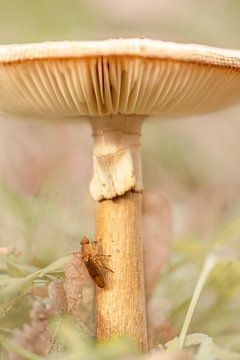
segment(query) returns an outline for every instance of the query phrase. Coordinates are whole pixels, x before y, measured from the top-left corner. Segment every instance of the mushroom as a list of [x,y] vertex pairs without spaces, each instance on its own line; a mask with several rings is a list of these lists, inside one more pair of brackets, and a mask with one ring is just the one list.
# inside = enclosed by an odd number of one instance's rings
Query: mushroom
[[90,186],[90,193],[97,203],[96,235],[101,241],[102,253],[110,255],[110,266],[113,271],[105,274],[106,286],[96,291],[96,333],[97,341],[117,335],[125,334],[131,337],[144,352],[148,349],[147,336],[142,241],[141,235],[142,211],[142,194],[143,188],[140,147],[141,128],[143,121],[148,115],[185,116],[211,112],[236,104],[240,99],[240,51],[218,49],[206,46],[169,43],[145,39],[119,39],[91,42],[61,42],[0,46],[0,113],[33,118],[64,118],[68,121],[84,117],[88,120],[92,128],[94,142],[93,165],[93,176]]

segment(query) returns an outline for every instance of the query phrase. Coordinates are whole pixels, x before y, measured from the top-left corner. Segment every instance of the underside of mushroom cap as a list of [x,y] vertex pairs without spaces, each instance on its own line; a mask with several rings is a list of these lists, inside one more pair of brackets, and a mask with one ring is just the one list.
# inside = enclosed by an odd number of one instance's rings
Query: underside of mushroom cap
[[210,112],[238,103],[240,99],[240,51],[218,49],[200,45],[191,45],[161,42],[156,40],[140,39],[118,39],[91,42],[60,42],[19,45],[6,45],[0,46],[0,112],[19,116],[47,118],[51,117],[56,118],[90,116],[113,114],[165,115],[184,116]]

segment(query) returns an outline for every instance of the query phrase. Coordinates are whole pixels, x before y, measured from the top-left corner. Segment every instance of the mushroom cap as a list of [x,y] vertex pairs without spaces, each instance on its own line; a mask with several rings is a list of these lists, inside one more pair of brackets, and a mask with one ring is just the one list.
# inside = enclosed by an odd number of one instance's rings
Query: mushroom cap
[[144,39],[117,39],[113,40],[80,42],[70,41],[15,45],[0,45],[0,113],[29,117],[52,118],[91,116],[113,114],[166,115],[185,116],[215,111],[235,104],[240,102],[240,51],[221,49],[201,45],[187,44],[181,44]]

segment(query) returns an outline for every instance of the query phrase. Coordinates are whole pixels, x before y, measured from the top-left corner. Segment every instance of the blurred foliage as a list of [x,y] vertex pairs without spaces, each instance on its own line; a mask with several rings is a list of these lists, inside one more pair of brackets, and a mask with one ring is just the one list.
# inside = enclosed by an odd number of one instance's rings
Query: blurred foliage
[[174,40],[190,42],[200,42],[225,47],[240,47],[239,35],[239,22],[240,4],[238,0],[214,0],[210,2],[206,0],[201,1],[183,0],[172,0],[168,2],[164,0],[155,1],[139,0],[132,0],[129,4],[127,0],[120,1],[116,0],[44,0],[40,1],[22,0],[0,0],[0,43],[32,42],[50,40],[71,39],[82,40],[115,37],[144,36],[161,38],[165,40]]
[[[161,122],[148,121],[144,126],[143,145],[143,161],[146,189],[157,190],[162,189],[172,201],[174,226],[174,238],[169,264],[160,277],[158,284],[149,301],[149,311],[155,320],[150,326],[152,333],[152,346],[162,344],[169,353],[179,348],[179,338],[174,336],[180,333],[197,282],[209,254],[215,254],[221,259],[209,275],[198,302],[194,303],[194,311],[184,346],[195,350],[194,360],[240,360],[239,332],[240,316],[240,266],[239,173],[239,108],[219,114],[181,121]],[[63,276],[63,265],[69,252],[78,247],[79,237],[83,234],[93,235],[93,206],[87,198],[87,180],[79,181],[80,177],[90,165],[81,161],[73,165],[81,167],[81,173],[76,172],[66,179],[66,173],[71,173],[70,162],[89,150],[82,144],[87,136],[76,128],[63,128],[63,135],[56,129],[44,130],[39,126],[34,134],[33,126],[17,125],[8,120],[1,127],[0,246],[16,246],[23,254],[16,259],[13,254],[0,258],[0,342],[28,359],[37,360],[44,359],[22,348],[8,338],[13,328],[19,328],[29,321],[29,313],[33,299],[31,292],[32,286],[43,286]],[[131,0],[51,0],[32,1],[28,0],[0,0],[0,43],[31,42],[53,40],[82,40],[117,37],[143,36],[173,41],[198,42],[217,46],[240,48],[239,31],[240,0],[204,0],[200,1],[186,0]],[[125,339],[115,340],[107,344],[95,345],[83,325],[63,316],[51,324],[59,347],[54,348],[49,357],[63,359],[134,359],[140,357],[132,343]],[[34,192],[25,177],[18,173],[19,168],[28,177],[42,169],[43,180]],[[53,154],[54,162],[45,155],[39,160],[36,154],[44,149]],[[40,162],[49,164],[55,169],[46,176]],[[142,357],[144,359],[162,359],[158,348],[157,353]],[[24,161],[15,155],[23,151],[23,157],[31,153],[30,161]],[[86,300],[84,311],[87,320],[92,309]],[[65,147],[71,150],[77,148],[79,152],[70,151],[69,157],[64,157]],[[9,128],[10,135],[5,136],[4,129]],[[40,145],[37,151],[34,146],[39,140]],[[17,188],[16,184],[21,179],[22,183]],[[63,141],[69,137],[69,143]],[[158,232],[158,223],[154,225]]]
[[[220,360],[238,359],[240,355],[240,349],[238,336],[240,320],[240,304],[239,300],[240,288],[240,262],[232,251],[239,253],[239,241],[236,245],[236,238],[239,239],[240,231],[240,220],[237,218],[226,224],[213,235],[209,242],[203,242],[199,239],[184,239],[174,242],[170,263],[160,278],[158,285],[152,295],[149,303],[155,302],[157,311],[154,315],[155,319],[163,313],[162,298],[168,303],[168,309],[165,313],[165,322],[170,322],[171,326],[179,333],[183,324],[190,301],[194,299],[192,306],[193,312],[187,315],[191,327],[186,331],[196,335],[188,335],[184,341],[185,346],[198,349],[193,359]],[[9,332],[15,326],[23,325],[28,319],[28,308],[31,303],[29,296],[32,286],[42,286],[62,277],[64,264],[68,261],[69,257],[59,259],[42,269],[24,264],[18,265],[13,255],[1,256],[0,280],[1,284],[0,293],[0,316],[1,320],[0,339],[5,346],[21,354],[23,350],[11,340],[7,340]],[[64,359],[86,358],[90,356],[97,359],[124,359],[126,354],[132,354],[134,360],[133,347],[128,341],[122,340],[99,346],[95,348],[91,342],[91,337],[85,332],[79,332],[82,324],[63,317],[59,326],[59,320],[53,326],[56,342],[60,336],[61,342],[66,342],[68,350],[56,347],[53,354],[49,357]],[[175,339],[166,344],[167,351],[174,351],[179,348],[179,341]],[[215,254],[215,260],[206,272],[203,267],[210,254]],[[155,335],[155,345],[164,343],[160,329]],[[28,359],[40,359],[40,357],[26,353]],[[202,278],[202,286],[196,286],[198,278]],[[85,309],[90,312],[91,308]]]
[[240,236],[240,222],[238,217],[220,228],[207,242],[202,242],[201,239],[184,239],[174,242],[171,263],[167,270],[162,275],[158,285],[153,294],[153,301],[158,301],[157,299],[167,298],[170,304],[168,316],[173,327],[179,329],[183,323],[184,317],[192,297],[193,291],[198,277],[205,260],[211,254],[215,254],[218,260],[214,268],[209,275],[198,305],[197,310],[192,319],[189,331],[191,333],[203,333],[207,334],[214,339],[219,346],[224,347],[228,347],[233,351],[238,351],[240,356],[240,348],[238,339],[240,318],[239,311],[240,304],[239,300],[240,290],[240,263],[238,254],[240,250],[239,238]]
[[23,0],[11,1],[0,0],[1,38],[1,42],[5,43],[10,42],[31,42],[43,40],[60,39],[69,39],[80,36],[81,40],[84,38],[89,22],[92,24],[92,29],[96,31],[97,23],[97,18],[93,10],[89,8],[88,4],[78,0],[66,0],[50,1],[46,0],[40,1]]

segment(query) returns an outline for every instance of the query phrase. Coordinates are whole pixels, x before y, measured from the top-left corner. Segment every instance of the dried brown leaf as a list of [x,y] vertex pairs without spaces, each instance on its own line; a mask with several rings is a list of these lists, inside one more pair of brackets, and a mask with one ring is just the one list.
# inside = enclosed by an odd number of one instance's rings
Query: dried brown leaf
[[147,192],[144,196],[143,201],[143,241],[145,261],[145,274],[147,295],[149,296],[155,285],[162,269],[168,261],[170,244],[172,233],[172,220],[170,206],[169,202],[163,194],[158,192],[154,193]]
[[[49,352],[52,345],[52,339],[48,327],[47,321],[52,314],[52,308],[43,306],[40,302],[34,301],[32,309],[30,313],[31,323],[29,324],[25,324],[21,329],[17,329],[12,332],[11,340],[28,350],[38,355],[46,356]],[[7,356],[7,360],[25,360],[22,356],[12,351],[8,351]]]
[[82,290],[85,282],[84,279],[84,265],[82,260],[80,254],[76,253],[77,254],[73,254],[72,259],[66,264],[64,268],[65,276],[63,287],[65,292],[66,297],[67,311],[69,313],[73,313],[80,300],[82,296]]
[[56,314],[59,313],[63,313],[67,311],[67,301],[66,294],[64,288],[64,280],[59,280],[52,282],[48,287],[48,292],[49,298],[51,301],[51,307]]
[[35,286],[31,288],[31,294],[36,297],[38,296],[39,297],[43,298],[48,297],[48,285],[43,285],[45,286]]

